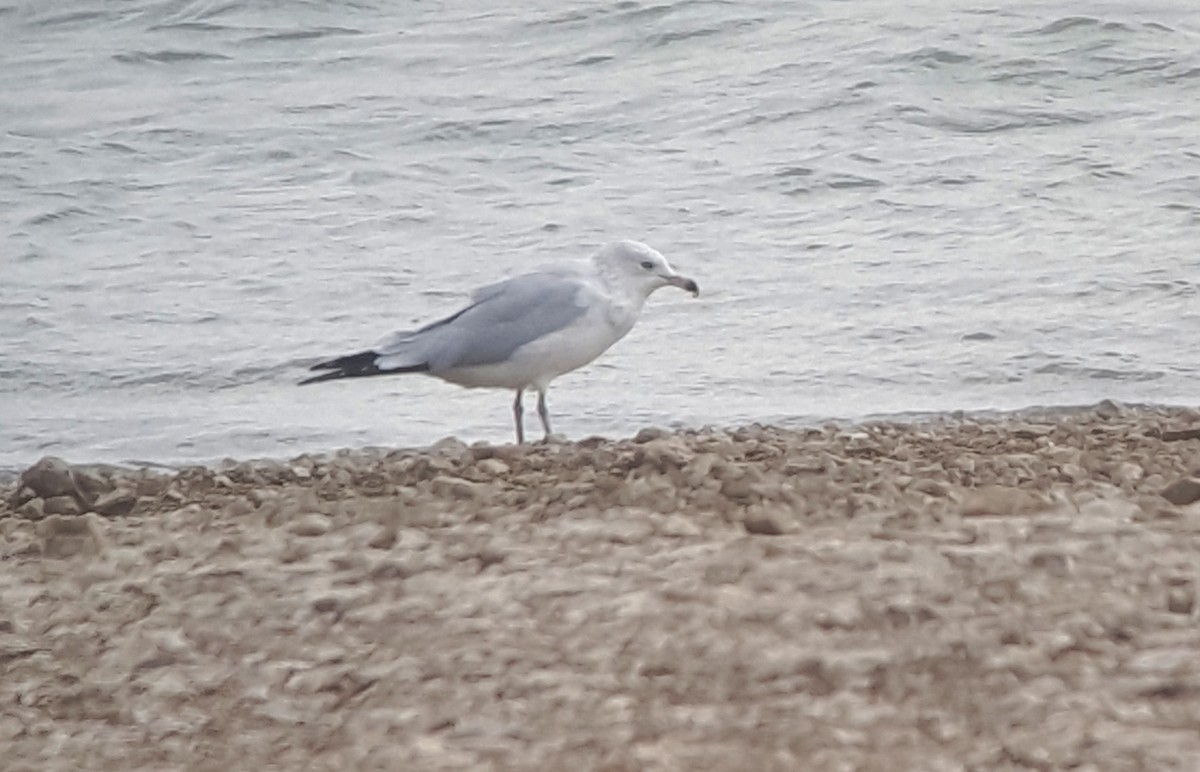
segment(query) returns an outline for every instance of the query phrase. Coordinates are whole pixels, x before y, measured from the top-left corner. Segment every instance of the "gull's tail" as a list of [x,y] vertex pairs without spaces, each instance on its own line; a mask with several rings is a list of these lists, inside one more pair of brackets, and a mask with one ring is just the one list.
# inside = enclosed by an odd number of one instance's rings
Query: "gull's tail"
[[424,363],[394,367],[380,367],[380,360],[384,357],[378,352],[370,350],[332,359],[315,364],[309,370],[316,371],[326,370],[330,371],[300,381],[298,385],[303,385],[338,379],[419,372],[427,372],[429,368],[428,364]]

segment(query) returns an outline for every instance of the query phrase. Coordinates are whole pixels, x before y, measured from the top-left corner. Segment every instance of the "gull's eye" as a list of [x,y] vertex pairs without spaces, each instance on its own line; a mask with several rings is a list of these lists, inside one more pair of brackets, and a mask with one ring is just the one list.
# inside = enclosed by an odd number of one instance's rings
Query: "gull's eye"
[[646,260],[641,262],[641,267],[646,270],[650,270],[654,267],[652,261]]

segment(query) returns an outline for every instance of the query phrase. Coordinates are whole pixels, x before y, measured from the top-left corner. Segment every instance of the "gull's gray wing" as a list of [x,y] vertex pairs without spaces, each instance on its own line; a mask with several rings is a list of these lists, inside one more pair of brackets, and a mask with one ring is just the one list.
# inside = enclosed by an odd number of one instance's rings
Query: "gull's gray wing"
[[373,350],[377,357],[374,364],[382,371],[404,369],[425,364],[431,373],[439,374],[450,370],[498,363],[508,359],[518,348],[569,325],[586,312],[585,285],[576,274],[558,271],[545,271],[515,277],[475,291],[472,304],[451,316],[428,325],[414,332],[397,333],[380,342]]

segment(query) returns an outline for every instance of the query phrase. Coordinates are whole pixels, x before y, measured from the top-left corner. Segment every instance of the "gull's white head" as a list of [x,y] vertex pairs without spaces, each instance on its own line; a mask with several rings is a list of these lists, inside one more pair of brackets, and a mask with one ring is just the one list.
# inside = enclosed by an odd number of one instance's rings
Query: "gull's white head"
[[640,242],[626,240],[613,243],[604,247],[593,257],[593,261],[609,278],[641,293],[643,299],[661,287],[676,286],[698,296],[699,292],[696,282],[675,272],[660,252]]

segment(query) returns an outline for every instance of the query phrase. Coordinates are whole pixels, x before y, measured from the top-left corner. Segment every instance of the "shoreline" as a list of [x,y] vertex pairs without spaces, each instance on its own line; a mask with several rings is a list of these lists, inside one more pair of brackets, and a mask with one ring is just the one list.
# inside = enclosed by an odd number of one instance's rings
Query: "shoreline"
[[[874,508],[937,508],[979,498],[979,489],[1013,488],[1035,505],[1089,490],[1108,496],[1130,496],[1149,506],[1167,486],[1200,473],[1200,457],[1163,465],[1163,454],[1178,440],[1200,439],[1200,410],[1183,407],[1132,407],[1108,401],[1080,409],[1035,408],[986,416],[958,411],[911,422],[880,419],[792,429],[754,424],[733,429],[644,429],[631,438],[539,442],[523,445],[466,444],[452,436],[423,448],[348,448],[281,459],[222,460],[209,464],[130,467],[106,464],[73,464],[51,455],[0,485],[0,518],[14,516],[37,521],[48,515],[76,516],[90,512],[109,517],[152,514],[191,504],[218,508],[270,488],[317,493],[325,499],[398,496],[406,506],[472,502],[491,508],[529,504],[529,496],[511,496],[515,489],[547,491],[559,483],[574,491],[572,507],[641,506],[680,512],[720,510],[725,516],[750,510],[786,510],[794,528],[812,506],[814,492],[828,498],[841,485]],[[1089,432],[1156,447],[1155,453],[1116,454],[1087,436]],[[967,466],[952,458],[955,451],[970,456]],[[842,495],[850,512],[861,505]]]
[[984,419],[942,417],[922,424],[878,421],[800,429],[644,430],[633,438],[515,447],[442,441],[424,450],[342,451],[281,461],[243,461],[170,473],[42,466],[40,509],[11,485],[1,489],[0,655],[6,663],[0,731],[12,762],[40,769],[242,768],[267,764],[296,768],[747,768],[1111,767],[1198,768],[1200,738],[1179,721],[1200,711],[1195,662],[1200,646],[1200,410],[1101,404],[1085,411]]
[[[943,411],[916,410],[899,413],[869,414],[857,417],[795,418],[766,423],[760,422],[728,426],[706,424],[696,427],[667,427],[651,426],[638,430],[676,434],[700,431],[735,431],[753,426],[788,432],[803,432],[814,428],[833,427],[849,428],[881,423],[912,426],[964,421],[1000,422],[1007,421],[1051,422],[1096,411],[1113,416],[1130,412],[1147,414],[1159,412],[1172,413],[1200,410],[1200,405],[1116,402],[1106,399],[1092,404],[1036,405],[1012,409],[955,409]],[[44,457],[64,458],[71,466],[83,469],[123,474],[146,470],[167,474],[198,468],[216,469],[236,463],[270,464],[283,463],[296,458],[325,458],[352,453],[380,454],[429,452],[442,441],[465,442],[456,435],[448,435],[428,445],[374,445],[302,451],[293,455],[248,456],[240,457],[227,456],[175,461],[132,459],[117,462],[74,460],[58,450],[29,460],[24,466],[6,466],[0,469],[0,489],[14,485],[24,469]],[[636,434],[620,437],[596,436],[557,438],[554,442],[559,445],[583,442],[594,443],[599,441],[616,443],[635,438]],[[486,440],[473,440],[466,445],[504,447],[511,442],[492,443]],[[534,448],[544,443],[535,439],[527,445]]]

